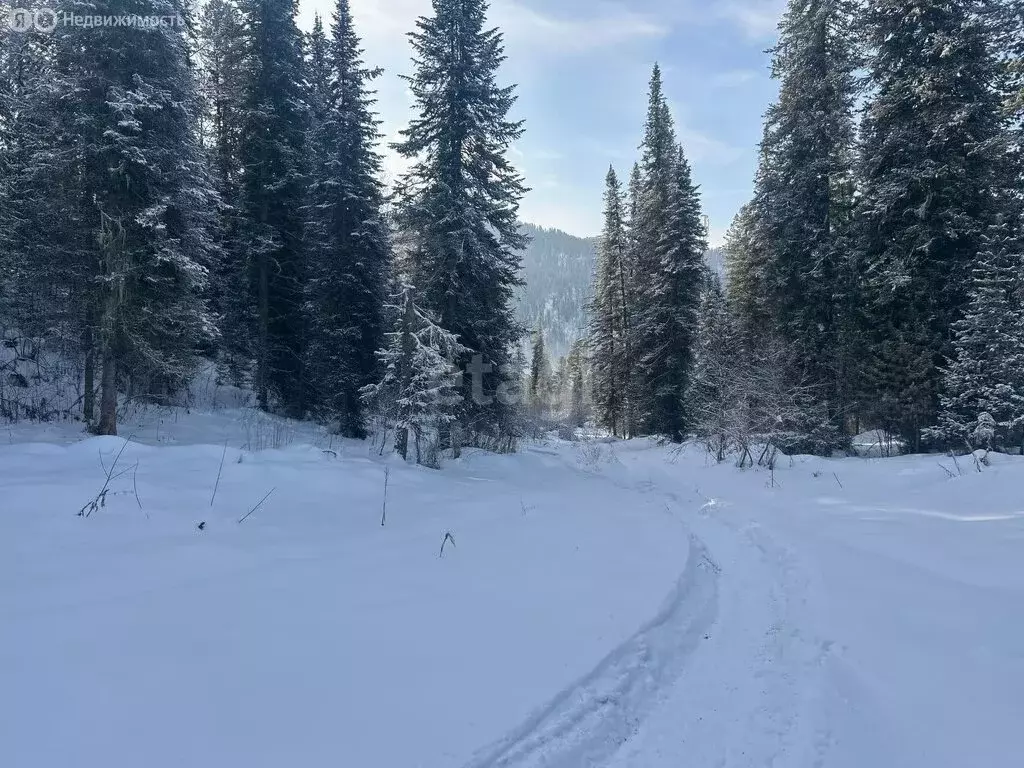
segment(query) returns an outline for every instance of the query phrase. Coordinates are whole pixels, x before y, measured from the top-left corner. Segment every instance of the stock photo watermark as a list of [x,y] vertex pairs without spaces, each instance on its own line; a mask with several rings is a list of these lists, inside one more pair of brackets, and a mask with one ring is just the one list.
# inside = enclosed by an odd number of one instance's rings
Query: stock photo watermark
[[18,8],[0,9],[0,29],[5,29],[15,33],[52,33],[59,27],[64,27],[84,29],[111,28],[117,27],[124,28],[149,29],[184,26],[186,20],[180,15],[155,16],[135,15],[85,15],[63,12],[59,13],[53,9],[44,7],[36,9]]

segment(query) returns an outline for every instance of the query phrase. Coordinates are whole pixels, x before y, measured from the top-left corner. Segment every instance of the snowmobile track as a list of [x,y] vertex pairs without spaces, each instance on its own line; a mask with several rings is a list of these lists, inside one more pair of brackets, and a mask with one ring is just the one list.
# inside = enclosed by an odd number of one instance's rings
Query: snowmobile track
[[707,639],[707,631],[715,623],[718,607],[718,568],[699,539],[691,536],[686,567],[657,616],[603,659],[592,671],[565,689],[509,734],[479,751],[463,768],[497,768],[543,766],[550,768],[581,768],[599,765],[612,756],[636,731],[641,722],[681,675],[692,652]]

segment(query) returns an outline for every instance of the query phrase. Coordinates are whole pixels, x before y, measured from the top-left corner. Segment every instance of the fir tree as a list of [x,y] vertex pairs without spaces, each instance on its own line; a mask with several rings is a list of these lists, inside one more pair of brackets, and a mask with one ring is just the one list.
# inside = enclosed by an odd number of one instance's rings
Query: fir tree
[[674,441],[682,441],[688,425],[685,402],[693,360],[697,313],[704,269],[703,260],[706,243],[698,193],[682,148],[676,144],[673,122],[662,89],[660,69],[656,65],[650,83],[648,114],[644,136],[638,208],[633,228],[634,260],[638,282],[643,281],[642,291],[635,297],[642,307],[632,333],[639,379],[635,390],[640,414],[647,432],[664,434]]
[[[232,0],[208,0],[202,8],[197,29],[197,37],[200,66],[199,82],[204,108],[201,123],[204,145],[210,154],[214,173],[223,194],[237,185],[239,180],[238,149],[245,82],[246,55],[243,24],[238,7]],[[233,202],[234,194],[226,198]]]
[[240,387],[252,387],[252,363],[256,356],[252,323],[253,305],[248,287],[249,279],[247,244],[243,233],[248,231],[241,198],[242,173],[240,151],[247,73],[247,56],[246,33],[238,6],[231,0],[209,0],[202,8],[197,29],[199,80],[203,105],[201,134],[221,201],[217,214],[218,257],[211,271],[208,299],[220,332],[217,352],[219,376]]
[[853,200],[853,106],[856,93],[855,72],[860,62],[852,27],[857,12],[853,0],[791,0],[780,24],[778,44],[773,48],[772,76],[780,81],[779,98],[767,111],[754,201],[749,211],[760,248],[753,253],[758,257],[771,331],[793,347],[809,379],[822,384],[833,410],[838,411],[838,363],[842,304],[840,285],[846,251],[840,246],[850,222]]
[[647,287],[637,263],[640,250],[638,241],[640,214],[640,201],[642,178],[639,162],[635,162],[632,166],[626,192],[626,247],[622,263],[623,271],[623,281],[620,298],[623,306],[624,347],[627,352],[628,361],[624,383],[625,410],[623,416],[623,433],[630,438],[640,433],[639,405],[642,401],[641,372],[638,362],[638,327],[641,299]]
[[496,73],[504,57],[501,32],[486,28],[486,0],[433,0],[433,16],[420,18],[410,38],[415,52],[415,74],[407,78],[418,115],[409,125],[396,149],[415,163],[401,181],[398,192],[398,221],[410,239],[410,259],[414,278],[426,307],[469,349],[459,364],[464,368],[478,355],[476,376],[481,378],[480,390],[466,406],[462,419],[471,434],[507,445],[514,430],[512,405],[494,397],[522,330],[512,316],[513,291],[519,283],[520,252],[526,246],[517,221],[519,201],[525,190],[520,175],[507,159],[510,144],[522,135],[522,123],[509,121],[508,114],[515,101],[512,88],[497,85]]
[[737,448],[739,425],[746,412],[743,393],[745,354],[719,278],[711,276],[703,296],[698,327],[698,343],[694,374],[688,394],[688,404],[693,415],[695,432],[718,462],[723,462],[729,452]]
[[667,435],[674,441],[682,441],[691,420],[684,406],[692,372],[700,297],[706,274],[703,256],[707,246],[698,192],[692,181],[690,168],[682,148],[678,147],[667,222],[659,245],[661,268],[654,276],[651,294],[653,300],[642,315],[643,320],[654,330],[655,347],[644,351],[645,368],[655,371],[653,396],[652,431]]
[[[49,36],[32,33],[0,34],[0,319],[22,323],[33,317],[43,321],[34,327],[37,331],[47,325],[41,315],[39,297],[31,290],[23,275],[34,266],[22,258],[16,235],[24,219],[17,212],[19,197],[24,201],[23,179],[19,175],[31,151],[41,114],[30,109],[38,94],[46,92],[52,66],[52,46],[48,46]],[[31,333],[32,327],[23,325],[21,331]]]
[[622,189],[614,170],[610,167],[606,179],[604,225],[599,248],[590,313],[590,346],[594,380],[593,387],[598,423],[607,428],[616,436],[626,435],[627,387],[631,364],[628,345],[628,313],[630,308],[627,293],[626,255],[628,246]]
[[539,327],[534,331],[527,393],[528,402],[535,418],[542,419],[547,417],[552,407],[552,394],[553,382],[551,364],[546,350],[543,330]]
[[390,265],[390,243],[382,211],[383,194],[379,180],[381,162],[374,145],[379,138],[377,121],[371,110],[374,100],[367,84],[380,72],[363,67],[359,40],[354,31],[348,0],[338,0],[329,42],[315,26],[311,45],[312,131],[309,147],[314,160],[307,236],[309,282],[307,287],[309,322],[308,372],[319,415],[336,423],[344,435],[363,436],[364,418],[359,391],[372,380],[376,367],[375,355],[384,332],[383,308]]
[[[13,237],[31,270],[22,275],[28,289],[57,299],[46,304],[48,317],[80,332],[86,359],[86,397],[91,397],[88,368],[95,353],[102,371],[98,433],[117,434],[117,392],[126,388],[132,395],[163,398],[182,388],[194,367],[196,351],[210,329],[201,296],[212,252],[209,212],[218,204],[197,139],[195,85],[189,68],[185,29],[179,26],[83,28],[59,24],[51,39],[53,68],[45,86],[37,91],[25,116],[26,139],[18,169],[16,208],[19,222]],[[113,0],[99,5],[69,3],[68,13],[180,17],[183,7],[175,2],[147,0],[142,7]]]
[[950,327],[963,317],[974,257],[985,248],[985,236],[996,210],[993,191],[998,185],[997,170],[1001,157],[995,61],[989,48],[980,0],[951,0],[945,3],[884,2],[872,4],[868,17],[871,49],[870,76],[874,95],[865,113],[860,164],[863,197],[859,215],[857,246],[866,276],[867,327],[873,364],[866,372],[865,402],[875,404],[869,414],[877,425],[903,435],[913,450],[920,447],[921,429],[936,422],[941,369],[952,355]]
[[247,298],[249,329],[256,360],[255,387],[260,407],[270,409],[273,399],[288,413],[301,416],[307,409],[304,368],[306,333],[303,297],[306,272],[303,249],[303,208],[305,183],[304,142],[307,126],[304,85],[303,40],[295,24],[296,0],[240,0],[245,66],[238,149],[240,173],[240,209],[244,217],[239,235],[244,247],[235,256],[246,260],[228,272],[245,275],[243,290]]
[[765,287],[766,278],[764,270],[765,260],[757,239],[753,204],[746,204],[736,215],[726,235],[724,247],[727,295],[730,310],[740,336],[748,346],[753,347],[770,328],[770,315]]
[[948,367],[943,370],[943,386],[938,427],[931,433],[947,445],[979,447],[1022,445],[1024,421],[1024,309],[1021,302],[1024,274],[1024,251],[1012,228],[1004,224],[995,228],[991,247],[981,254],[973,270],[968,305],[963,318],[954,324],[954,355]]
[[586,422],[588,414],[587,381],[587,345],[583,339],[575,341],[565,360],[565,375],[568,392],[568,400],[566,414],[566,421],[570,427],[582,427]]
[[378,353],[384,370],[384,377],[379,383],[364,386],[361,396],[395,434],[395,449],[406,460],[411,442],[416,451],[416,462],[438,467],[439,436],[454,423],[462,398],[456,382],[460,372],[453,363],[465,350],[454,335],[437,325],[428,313],[417,305],[413,288],[405,285],[399,294],[397,303],[391,306],[395,316],[395,329],[387,335],[389,345]]
[[1000,90],[1011,129],[1015,135],[1017,159],[1019,164],[1024,138],[1024,0],[995,0],[994,29],[994,36],[1002,70],[1002,76],[1000,80]]

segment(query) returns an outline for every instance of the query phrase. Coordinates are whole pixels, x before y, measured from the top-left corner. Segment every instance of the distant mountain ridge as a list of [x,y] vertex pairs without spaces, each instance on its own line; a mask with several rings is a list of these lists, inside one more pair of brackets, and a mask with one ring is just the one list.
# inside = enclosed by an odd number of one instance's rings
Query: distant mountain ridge
[[553,359],[565,355],[574,341],[586,335],[587,322],[587,307],[591,294],[591,285],[597,257],[598,238],[580,238],[561,231],[524,223],[521,230],[532,239],[523,254],[523,276],[527,285],[519,291],[518,318],[531,331],[539,326],[543,329],[547,348]]

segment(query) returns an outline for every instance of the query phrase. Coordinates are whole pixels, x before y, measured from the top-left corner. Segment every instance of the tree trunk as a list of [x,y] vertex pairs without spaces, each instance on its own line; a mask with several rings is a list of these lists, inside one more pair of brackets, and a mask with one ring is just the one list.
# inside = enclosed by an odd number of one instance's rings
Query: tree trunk
[[457,459],[461,457],[462,453],[462,439],[460,427],[457,423],[452,423],[450,426],[450,434],[452,455],[453,459]]
[[93,346],[93,333],[91,327],[86,327],[83,336],[83,344],[85,356],[84,365],[83,419],[88,426],[92,426],[95,416],[95,354]]
[[407,427],[400,427],[396,429],[395,448],[396,452],[402,457],[403,461],[407,460],[408,448],[408,433],[409,431]]
[[269,407],[268,384],[269,352],[269,279],[267,257],[266,253],[261,253],[258,265],[258,310],[259,314],[258,347],[258,402],[261,409],[267,411]]
[[103,349],[100,413],[100,419],[96,431],[97,435],[117,435],[117,363],[115,355],[108,345]]
[[99,345],[102,356],[101,389],[99,422],[95,431],[99,435],[117,435],[117,355],[115,342],[118,338],[119,311],[124,302],[124,281],[128,266],[124,248],[124,231],[119,219],[107,216],[101,212],[101,243],[104,254],[104,275],[108,281],[105,287],[104,307],[100,324]]

